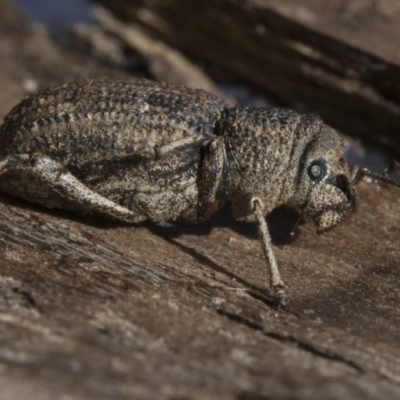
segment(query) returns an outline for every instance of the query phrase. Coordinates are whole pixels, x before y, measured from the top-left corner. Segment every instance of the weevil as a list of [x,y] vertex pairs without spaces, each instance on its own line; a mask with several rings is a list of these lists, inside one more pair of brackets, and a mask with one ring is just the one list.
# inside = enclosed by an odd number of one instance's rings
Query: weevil
[[355,185],[366,176],[400,187],[400,183],[387,176],[351,165],[346,161],[343,141],[336,132],[318,117],[280,108],[252,108],[240,106],[230,107],[219,98],[202,90],[141,80],[137,81],[97,79],[49,88],[27,98],[10,111],[0,129],[0,191],[13,195],[49,208],[57,208],[76,212],[97,213],[133,224],[148,219],[159,222],[182,217],[195,222],[206,220],[226,202],[231,202],[233,215],[238,220],[257,222],[264,253],[269,265],[271,285],[281,306],[285,306],[288,301],[274,254],[265,216],[281,204],[287,204],[300,209],[305,218],[314,222],[319,234],[336,226],[355,205]]

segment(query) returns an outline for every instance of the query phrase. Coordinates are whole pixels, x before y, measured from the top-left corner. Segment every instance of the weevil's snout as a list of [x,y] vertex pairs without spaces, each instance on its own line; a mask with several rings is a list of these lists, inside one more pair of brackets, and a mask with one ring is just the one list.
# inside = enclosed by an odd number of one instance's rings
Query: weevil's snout
[[311,219],[317,227],[317,233],[323,233],[333,228],[340,223],[349,210],[353,209],[355,202],[355,193],[346,176],[342,175],[339,175],[315,186],[310,193],[310,198],[304,209],[304,214],[307,219]]

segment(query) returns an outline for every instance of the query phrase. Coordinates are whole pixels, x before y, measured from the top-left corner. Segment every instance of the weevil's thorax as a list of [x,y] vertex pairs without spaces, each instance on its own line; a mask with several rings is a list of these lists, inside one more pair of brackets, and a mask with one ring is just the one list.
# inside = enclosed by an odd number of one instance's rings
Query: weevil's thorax
[[[310,137],[313,133],[310,124],[305,124],[303,119],[311,117],[299,114],[293,111],[273,108],[267,109],[256,109],[241,107],[235,107],[228,110],[221,125],[221,133],[224,138],[226,153],[224,180],[225,189],[228,199],[232,201],[234,215],[236,219],[251,220],[250,199],[255,196],[263,202],[265,214],[294,196],[294,182],[297,174],[300,157]],[[300,127],[303,131],[299,132]]]

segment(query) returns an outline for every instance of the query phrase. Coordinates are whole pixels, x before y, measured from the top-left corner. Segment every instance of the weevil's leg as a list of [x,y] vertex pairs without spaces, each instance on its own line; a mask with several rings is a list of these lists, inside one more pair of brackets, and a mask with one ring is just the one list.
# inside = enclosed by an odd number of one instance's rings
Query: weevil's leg
[[138,156],[152,160],[156,159],[157,156],[156,151],[153,147],[149,146],[148,143],[144,142],[138,142],[134,144],[133,143],[132,154]]
[[[0,161],[0,178],[7,173],[23,173],[27,176],[31,177],[33,181],[40,181],[40,184],[44,186],[43,189],[30,187],[28,182],[27,191],[25,198],[29,200],[29,194],[34,192],[38,193],[42,190],[55,193],[65,200],[79,205],[83,209],[89,211],[96,211],[114,218],[127,222],[138,222],[144,220],[145,216],[139,212],[135,212],[119,205],[93,191],[86,186],[73,175],[63,166],[57,162],[46,156],[38,155],[33,156],[27,155],[11,155]],[[54,207],[51,199],[47,200],[43,199],[40,203],[50,208]]]
[[366,177],[371,178],[384,183],[395,186],[400,187],[400,182],[396,180],[389,177],[390,176],[380,174],[370,170],[366,168],[363,168],[355,166],[352,172],[353,178],[350,185],[354,186],[356,185]]
[[191,136],[176,140],[162,146],[156,147],[156,154],[158,159],[162,158],[169,154],[190,146],[196,145],[200,145],[204,144],[205,140],[204,136]]
[[289,301],[285,291],[285,286],[281,278],[278,267],[272,247],[272,243],[270,235],[267,224],[265,218],[263,214],[262,208],[259,200],[253,197],[252,201],[254,209],[254,213],[257,219],[259,232],[262,244],[263,251],[266,258],[267,258],[270,270],[270,281],[273,288],[276,296],[281,307],[285,307],[288,305]]
[[224,149],[223,138],[219,137],[211,142],[209,145],[204,148],[204,154],[200,168],[199,185],[198,183],[199,191],[199,200],[197,221],[205,221],[219,206],[217,199],[217,194],[221,184],[223,174],[224,162]]

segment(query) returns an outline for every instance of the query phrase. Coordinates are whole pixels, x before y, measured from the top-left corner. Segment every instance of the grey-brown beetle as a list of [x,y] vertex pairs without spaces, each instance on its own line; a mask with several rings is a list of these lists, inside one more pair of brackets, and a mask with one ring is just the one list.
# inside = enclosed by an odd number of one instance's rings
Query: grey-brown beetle
[[349,166],[345,159],[345,147],[337,133],[315,116],[282,109],[260,109],[241,107],[229,107],[220,99],[203,91],[147,81],[131,81],[99,79],[46,89],[24,100],[9,113],[0,129],[0,190],[46,207],[83,212],[99,213],[121,220],[134,223],[148,219],[158,222],[183,217],[193,221],[205,220],[226,201],[231,201],[235,219],[257,222],[265,255],[269,264],[272,285],[281,305],[286,305],[287,299],[272,248],[265,215],[281,204],[289,204],[302,210],[304,216],[316,224],[318,232],[323,232],[337,225],[355,203],[354,185],[366,175],[399,187],[399,182],[365,169]]

